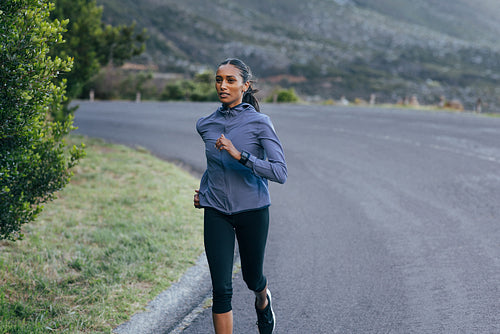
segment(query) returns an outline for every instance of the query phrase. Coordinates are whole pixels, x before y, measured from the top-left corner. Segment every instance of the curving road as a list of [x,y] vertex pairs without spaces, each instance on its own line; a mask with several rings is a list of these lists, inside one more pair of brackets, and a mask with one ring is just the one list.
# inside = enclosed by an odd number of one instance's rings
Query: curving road
[[[262,110],[270,115],[284,146],[289,168],[289,179],[284,186],[272,184],[271,227],[265,265],[265,269],[274,298],[278,333],[500,333],[500,119],[467,114],[352,107],[264,105]],[[81,103],[75,121],[80,133],[134,146],[144,146],[160,157],[181,162],[198,174],[204,170],[204,149],[195,129],[196,118],[211,112],[217,104],[96,102]],[[253,297],[237,274],[234,281],[235,333],[256,333]],[[209,308],[200,314],[183,333],[212,333]]]

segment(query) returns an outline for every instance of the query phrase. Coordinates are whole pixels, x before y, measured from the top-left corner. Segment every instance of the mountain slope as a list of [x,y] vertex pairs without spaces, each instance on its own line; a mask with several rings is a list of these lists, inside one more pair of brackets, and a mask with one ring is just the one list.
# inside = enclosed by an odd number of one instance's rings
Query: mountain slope
[[350,98],[365,97],[375,92],[380,100],[393,101],[404,96],[416,94],[424,102],[436,102],[442,94],[450,99],[459,98],[471,108],[477,98],[481,97],[491,105],[500,105],[498,86],[500,79],[500,47],[495,42],[500,29],[500,21],[494,18],[500,16],[500,5],[494,0],[457,0],[445,4],[438,0],[316,0],[302,1],[292,0],[216,1],[194,0],[143,0],[139,4],[131,0],[99,0],[105,9],[104,14],[106,21],[113,23],[126,23],[135,20],[141,28],[146,26],[150,35],[146,53],[140,61],[156,63],[163,71],[195,71],[202,67],[212,68],[220,61],[229,56],[241,57],[248,62],[263,83],[267,77],[283,74],[305,77],[308,81],[293,84],[302,95],[316,95],[335,98],[345,95]]
[[356,0],[355,3],[362,7],[371,9],[394,19],[426,27],[441,32],[450,36],[474,42],[483,41],[488,41],[494,43],[498,42],[498,33],[500,30],[500,20],[498,20],[500,13],[500,3],[495,0],[479,0],[475,1],[467,0],[456,0],[452,1],[432,0],[407,1],[393,0]]

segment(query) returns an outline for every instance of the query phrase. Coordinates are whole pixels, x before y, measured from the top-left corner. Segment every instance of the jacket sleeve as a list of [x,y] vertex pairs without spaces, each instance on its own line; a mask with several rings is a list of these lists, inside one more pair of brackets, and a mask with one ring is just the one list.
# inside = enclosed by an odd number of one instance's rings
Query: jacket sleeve
[[283,150],[281,143],[275,131],[270,119],[266,117],[261,124],[261,129],[259,137],[260,142],[264,150],[267,160],[259,159],[255,155],[250,155],[249,159],[246,164],[247,167],[252,169],[255,174],[277,183],[284,184],[287,178],[287,167]]

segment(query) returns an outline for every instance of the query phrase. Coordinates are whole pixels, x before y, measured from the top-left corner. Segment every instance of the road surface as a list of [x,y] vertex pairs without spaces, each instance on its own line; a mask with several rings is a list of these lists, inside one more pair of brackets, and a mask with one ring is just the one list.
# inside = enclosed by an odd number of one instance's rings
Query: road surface
[[[263,105],[263,111],[271,116],[285,150],[290,177],[285,185],[271,184],[271,225],[265,265],[277,317],[277,333],[500,333],[500,118],[458,113],[350,107],[284,105]],[[160,157],[181,163],[198,176],[205,168],[203,145],[195,130],[196,119],[215,110],[218,104],[174,103],[82,102],[75,119],[80,133],[134,146],[145,147]],[[233,300],[235,333],[257,333],[252,297],[238,273],[234,280],[235,294]],[[184,333],[212,333],[210,308],[196,318]]]

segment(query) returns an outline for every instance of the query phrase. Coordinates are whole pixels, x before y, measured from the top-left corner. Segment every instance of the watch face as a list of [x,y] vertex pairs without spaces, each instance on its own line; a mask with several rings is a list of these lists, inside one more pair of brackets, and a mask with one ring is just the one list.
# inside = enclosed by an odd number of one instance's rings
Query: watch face
[[240,163],[244,164],[248,161],[249,157],[249,153],[244,151],[241,154],[241,156]]

